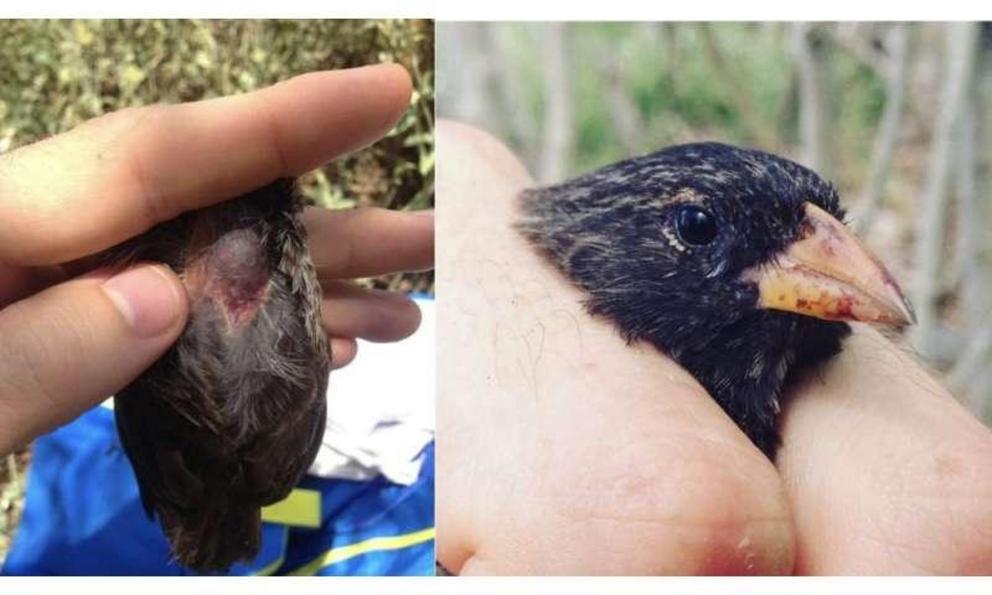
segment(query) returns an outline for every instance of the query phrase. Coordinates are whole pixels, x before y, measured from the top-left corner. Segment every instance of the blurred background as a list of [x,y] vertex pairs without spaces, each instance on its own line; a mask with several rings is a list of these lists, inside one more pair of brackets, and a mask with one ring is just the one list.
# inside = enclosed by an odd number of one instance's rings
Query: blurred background
[[516,151],[539,182],[548,183],[672,144],[709,140],[752,146],[787,156],[813,168],[838,186],[852,226],[892,269],[915,305],[920,322],[901,339],[937,369],[953,392],[975,412],[992,422],[992,23],[442,23],[438,25],[438,115],[473,123],[498,135]]
[[[415,84],[410,108],[389,135],[373,146],[329,164],[301,179],[304,192],[320,204],[334,209],[373,205],[394,209],[420,209],[433,207],[434,153],[433,133],[434,103],[434,23],[428,20],[185,21],[131,20],[77,21],[0,21],[0,153],[70,129],[91,118],[126,107],[162,102],[175,103],[250,91],[308,71],[344,68],[391,61],[405,65]],[[25,449],[0,461],[0,566],[8,549],[21,512],[29,449]],[[433,273],[416,273],[366,280],[367,285],[404,291],[433,292]]]

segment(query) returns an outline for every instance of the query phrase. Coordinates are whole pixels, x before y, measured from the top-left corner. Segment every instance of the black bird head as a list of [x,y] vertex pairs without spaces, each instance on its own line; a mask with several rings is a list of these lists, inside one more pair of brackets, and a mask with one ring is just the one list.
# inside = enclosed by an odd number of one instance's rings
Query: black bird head
[[589,312],[612,319],[627,341],[647,340],[688,369],[763,451],[771,457],[777,444],[776,421],[783,387],[800,369],[835,354],[848,330],[845,319],[902,325],[914,321],[912,310],[889,273],[842,225],[843,215],[835,188],[809,169],[768,153],[713,143],[678,145],[649,155],[621,162],[555,186],[525,191],[519,229],[586,293]]

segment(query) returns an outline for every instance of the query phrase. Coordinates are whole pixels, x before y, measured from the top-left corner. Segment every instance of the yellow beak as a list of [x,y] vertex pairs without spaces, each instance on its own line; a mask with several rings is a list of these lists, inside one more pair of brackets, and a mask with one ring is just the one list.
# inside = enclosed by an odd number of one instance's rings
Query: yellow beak
[[808,201],[804,204],[805,214],[802,236],[792,244],[774,261],[747,271],[744,278],[756,282],[759,290],[759,307],[787,311],[829,320],[850,320],[903,326],[916,321],[912,307],[887,269],[837,219]]

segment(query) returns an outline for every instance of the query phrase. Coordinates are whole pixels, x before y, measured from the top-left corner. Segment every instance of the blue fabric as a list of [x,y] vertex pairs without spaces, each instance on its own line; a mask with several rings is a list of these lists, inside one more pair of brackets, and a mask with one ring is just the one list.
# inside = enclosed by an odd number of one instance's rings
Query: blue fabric
[[[319,490],[322,494],[323,526],[317,530],[295,529],[291,531],[285,561],[278,573],[291,573],[332,549],[365,542],[371,539],[403,536],[433,527],[434,450],[432,444],[426,449],[423,469],[416,483],[408,487],[392,484],[380,477],[368,482],[323,479],[308,476],[301,482],[300,487]],[[434,539],[398,550],[374,551],[318,569],[315,574],[324,575],[430,575],[434,573]]]
[[[36,440],[28,480],[24,515],[0,575],[182,575],[188,572],[169,560],[168,545],[158,525],[147,517],[142,508],[134,475],[118,440],[111,410],[96,407],[70,424]],[[305,477],[300,486],[322,491],[323,525],[318,529],[291,528],[267,523],[263,525],[262,550],[254,562],[233,567],[230,574],[255,574],[262,570],[279,574],[310,564],[330,550],[376,538],[401,536],[433,527],[433,443],[427,449],[420,479],[412,486],[397,486],[381,478],[366,483]],[[407,547],[362,553],[317,570],[317,574],[404,575],[429,575],[434,573],[433,538]]]

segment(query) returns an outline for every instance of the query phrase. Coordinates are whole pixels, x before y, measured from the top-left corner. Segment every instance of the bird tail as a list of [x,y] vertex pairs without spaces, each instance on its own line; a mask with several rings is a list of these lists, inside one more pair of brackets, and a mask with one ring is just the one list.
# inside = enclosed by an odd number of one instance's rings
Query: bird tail
[[253,560],[260,548],[261,528],[261,513],[257,506],[232,506],[227,509],[213,509],[197,515],[177,515],[163,514],[161,520],[171,547],[172,556],[183,567],[201,574],[214,573],[226,573],[235,562]]

